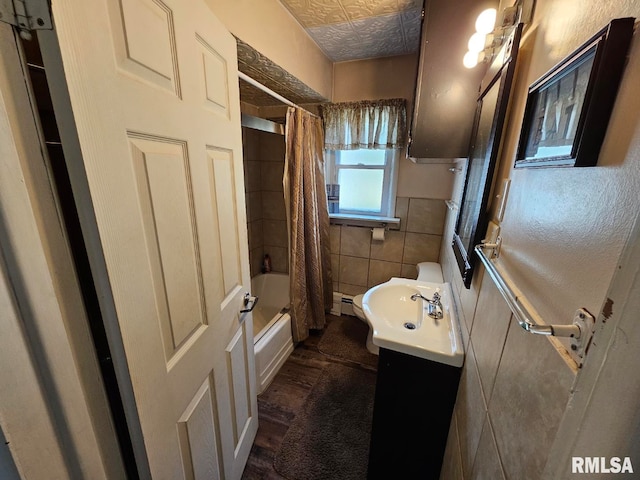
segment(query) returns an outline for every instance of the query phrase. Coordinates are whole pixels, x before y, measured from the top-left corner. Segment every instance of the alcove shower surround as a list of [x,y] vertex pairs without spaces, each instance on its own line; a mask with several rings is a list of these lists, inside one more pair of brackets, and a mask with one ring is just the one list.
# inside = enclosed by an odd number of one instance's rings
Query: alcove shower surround
[[245,189],[250,260],[250,270],[252,278],[261,272],[263,259],[267,253],[270,257],[273,272],[288,273],[288,247],[286,217],[282,179],[284,170],[285,147],[284,136],[243,127],[243,142]]

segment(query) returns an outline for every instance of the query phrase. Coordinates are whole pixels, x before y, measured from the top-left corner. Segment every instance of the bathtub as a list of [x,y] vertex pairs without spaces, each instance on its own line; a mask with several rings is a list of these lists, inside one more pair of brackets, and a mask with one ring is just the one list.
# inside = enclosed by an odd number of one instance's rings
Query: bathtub
[[259,301],[253,311],[254,337],[254,346],[256,370],[257,389],[259,394],[264,391],[293,350],[293,345],[291,329],[291,318],[288,312],[289,302],[289,275],[280,273],[259,274],[251,279],[252,295],[259,297]]

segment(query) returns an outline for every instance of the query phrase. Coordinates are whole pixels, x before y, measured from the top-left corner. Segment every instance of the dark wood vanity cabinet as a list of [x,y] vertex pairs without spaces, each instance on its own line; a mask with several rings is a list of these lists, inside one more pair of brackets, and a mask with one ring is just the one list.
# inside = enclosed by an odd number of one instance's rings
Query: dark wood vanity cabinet
[[459,368],[386,349],[380,348],[367,479],[412,479],[439,480],[440,472],[461,373]]

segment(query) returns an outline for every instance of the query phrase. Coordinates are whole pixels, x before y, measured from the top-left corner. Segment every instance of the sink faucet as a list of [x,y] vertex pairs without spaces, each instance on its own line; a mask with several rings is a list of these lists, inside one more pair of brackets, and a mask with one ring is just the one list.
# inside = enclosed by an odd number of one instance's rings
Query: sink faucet
[[428,316],[434,319],[438,320],[443,318],[443,310],[441,300],[441,296],[439,292],[434,292],[432,299],[428,299],[419,293],[414,294],[410,297],[412,301],[416,301],[419,298],[427,302],[428,308]]
[[416,294],[411,295],[410,299],[413,301],[416,301],[418,297],[428,302],[431,302],[431,300],[425,297],[419,293],[414,293]]

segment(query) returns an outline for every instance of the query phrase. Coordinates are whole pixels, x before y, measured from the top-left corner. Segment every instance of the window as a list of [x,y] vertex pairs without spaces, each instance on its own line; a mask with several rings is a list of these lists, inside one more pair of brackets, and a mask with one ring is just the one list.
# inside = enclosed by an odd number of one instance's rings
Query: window
[[329,205],[329,214],[351,217],[372,217],[364,220],[372,220],[376,217],[386,217],[385,221],[394,215],[397,176],[396,167],[400,153],[404,151],[406,136],[406,99],[396,99],[368,100],[321,105],[321,110],[325,131],[325,148],[326,154],[325,175]]
[[396,170],[397,158],[399,150],[395,149],[357,149],[353,150],[326,150],[325,176],[328,184],[339,185],[339,202],[332,201],[331,191],[329,195],[330,199],[329,213],[389,217],[393,216],[395,205],[395,189],[397,181]]

